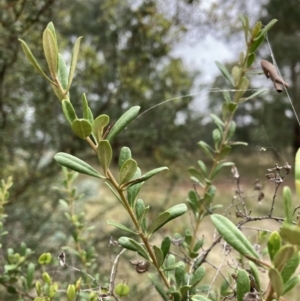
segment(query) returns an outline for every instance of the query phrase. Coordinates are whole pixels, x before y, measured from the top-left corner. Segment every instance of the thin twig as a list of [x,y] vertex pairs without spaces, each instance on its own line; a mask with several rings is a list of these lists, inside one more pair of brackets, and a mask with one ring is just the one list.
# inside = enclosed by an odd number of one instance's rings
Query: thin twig
[[111,295],[113,295],[114,285],[115,278],[117,273],[117,268],[120,256],[126,251],[126,249],[122,249],[121,251],[116,257],[113,264],[110,277],[109,286],[109,291]]

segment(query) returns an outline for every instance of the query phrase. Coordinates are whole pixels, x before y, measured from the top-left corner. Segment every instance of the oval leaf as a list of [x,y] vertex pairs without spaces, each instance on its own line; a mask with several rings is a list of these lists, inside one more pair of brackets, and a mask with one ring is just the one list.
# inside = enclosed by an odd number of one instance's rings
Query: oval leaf
[[136,172],[137,168],[137,162],[133,159],[129,158],[131,159],[126,160],[122,166],[120,172],[120,183],[121,185],[128,182],[132,179]]
[[134,234],[136,235],[137,233],[136,232],[121,224],[113,221],[107,221],[108,226],[109,225],[112,225],[119,229],[129,233]]
[[140,107],[138,106],[134,106],[124,113],[116,122],[107,136],[107,140],[110,141],[124,129],[136,118],[140,109]]
[[[127,198],[129,203],[131,207],[133,206],[140,189],[143,183],[138,183],[134,185],[129,186],[127,190]],[[135,179],[141,177],[141,172],[140,168],[137,168],[136,172],[133,177],[133,179]]]
[[58,79],[62,87],[65,91],[65,94],[67,94],[67,90],[68,80],[68,70],[65,62],[61,54],[59,52],[58,57],[58,71],[57,76],[58,74]]
[[59,163],[59,164],[77,172],[89,175],[94,177],[101,178],[105,178],[100,174],[93,168],[90,165],[76,157],[68,154],[66,153],[58,152],[54,157],[55,161]]
[[119,244],[123,247],[130,250],[135,251],[144,258],[149,261],[150,261],[150,259],[146,251],[141,244],[140,244],[134,240],[127,237],[120,237],[118,240]]
[[191,283],[189,283],[193,286],[195,286],[199,283],[200,283],[203,278],[205,274],[205,267],[201,266],[197,268],[193,274],[192,278],[191,279]]
[[132,158],[132,156],[130,148],[126,147],[122,147],[122,149],[121,149],[119,158],[118,163],[119,170],[120,170],[125,161],[131,158]]
[[56,41],[50,29],[46,28],[43,34],[43,46],[45,57],[53,80],[56,76],[58,68],[58,51]]
[[269,271],[269,276],[271,284],[275,292],[276,292],[277,298],[278,299],[282,296],[284,289],[284,287],[282,279],[280,274],[278,270],[272,267],[271,267]]
[[72,53],[72,55],[70,67],[68,80],[67,91],[70,89],[74,75],[77,63],[77,62],[79,51],[80,44],[82,37],[80,37],[76,40]]
[[288,292],[292,289],[298,284],[300,283],[300,276],[296,276],[292,278],[288,281],[287,282],[284,286],[284,289],[282,295],[286,294]]
[[167,167],[161,167],[152,170],[148,172],[139,178],[132,180],[129,182],[127,184],[128,187],[135,184],[143,182],[147,180],[157,174],[165,170],[169,170],[168,169]]
[[62,99],[62,109],[65,117],[71,125],[77,118],[74,108],[72,104],[69,100],[64,99],[63,101]]
[[148,231],[149,235],[149,236],[155,232],[165,224],[173,219],[182,215],[187,211],[187,206],[184,204],[179,204],[170,208],[159,215],[153,222]]
[[243,255],[248,255],[257,258],[259,258],[259,256],[249,241],[241,231],[229,220],[225,217],[221,215],[215,214],[211,215],[211,219],[214,225],[220,234],[228,244],[229,244],[235,249]]
[[286,283],[291,277],[297,269],[299,264],[299,256],[298,252],[296,252],[293,257],[288,260],[285,265],[282,271],[281,270],[281,275],[284,283]]
[[249,261],[249,266],[251,270],[252,275],[254,278],[256,285],[258,293],[259,292],[261,291],[260,279],[259,275],[259,271],[255,263],[251,261]]
[[90,123],[87,120],[83,119],[75,119],[72,123],[72,129],[75,134],[82,139],[86,139],[91,133],[92,131],[92,127]]
[[289,245],[285,245],[278,251],[274,259],[274,267],[280,272],[286,264],[293,256],[295,252],[295,250],[293,246]]
[[164,259],[164,257],[163,253],[161,249],[155,245],[154,244],[153,248],[155,255],[156,260],[159,268],[160,267],[161,267],[163,263]]
[[280,235],[282,238],[285,241],[295,245],[300,245],[300,227],[286,224],[284,224],[280,230]]
[[99,142],[97,149],[97,153],[99,161],[102,167],[105,174],[106,175],[112,159],[112,149],[110,144],[107,140],[103,140]]
[[22,43],[21,44],[22,48],[27,58],[34,68],[45,78],[50,82],[53,84],[55,84],[44,72],[36,60],[30,49],[26,43],[26,42],[21,39],[18,40]]
[[237,288],[237,300],[239,301],[243,301],[243,299],[244,295],[250,291],[250,285],[249,276],[247,272],[244,270],[242,269],[238,271],[236,282]]
[[98,116],[94,121],[92,125],[93,134],[94,134],[97,140],[97,142],[101,141],[102,139],[104,128],[109,124],[109,120],[110,120],[108,115],[103,115],[105,114]]
[[215,61],[215,63],[225,78],[230,82],[232,86],[234,86],[234,82],[226,67],[224,65],[217,61]]
[[168,236],[166,236],[163,240],[161,244],[161,248],[163,255],[163,260],[165,259],[169,252],[171,244],[171,238]]
[[281,238],[278,232],[277,231],[273,231],[275,232],[272,232],[268,240],[268,244],[267,242],[269,256],[271,260],[272,261],[273,261],[276,254],[281,247]]

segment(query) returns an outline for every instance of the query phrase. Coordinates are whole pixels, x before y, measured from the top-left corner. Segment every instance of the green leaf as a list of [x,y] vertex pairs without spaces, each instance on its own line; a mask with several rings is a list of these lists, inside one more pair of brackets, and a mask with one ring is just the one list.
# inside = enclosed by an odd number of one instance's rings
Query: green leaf
[[141,226],[144,232],[146,231],[146,216],[149,210],[149,206],[145,207],[143,200],[139,199],[138,199],[135,205],[136,216],[137,216],[139,223]]
[[278,20],[277,19],[273,19],[263,28],[258,36],[254,38],[254,41],[258,40],[262,37],[264,37],[268,30],[269,31],[271,29]]
[[294,277],[290,279],[285,283],[282,295],[284,295],[291,290],[299,283],[300,283],[300,276],[294,276]]
[[77,39],[73,48],[72,54],[70,67],[69,72],[68,83],[67,87],[67,91],[69,91],[70,88],[73,80],[76,67],[79,53],[80,44],[82,37],[77,38]]
[[137,170],[137,162],[133,159],[130,158],[124,162],[120,170],[120,183],[121,185],[128,182],[132,179],[135,174]]
[[281,272],[281,275],[284,283],[286,283],[291,277],[297,269],[299,265],[299,255],[297,251],[293,256],[293,257],[288,260],[285,264],[284,267]]
[[217,61],[215,61],[215,63],[223,75],[225,79],[226,78],[229,81],[232,86],[234,86],[234,82],[227,69],[224,65]]
[[228,111],[231,113],[233,113],[236,109],[238,105],[236,105],[238,104],[234,102],[230,102],[229,104],[228,102]]
[[250,83],[248,78],[244,76],[242,79],[240,84],[238,88],[239,88],[238,95],[237,97],[239,101],[240,99],[248,89],[249,87],[249,83]]
[[204,181],[205,177],[205,176],[194,167],[189,167],[188,172],[189,170],[190,175],[194,178],[198,180],[196,181],[202,181],[200,182]]
[[234,121],[231,121],[228,129],[227,137],[228,141],[233,135],[235,133],[236,125]]
[[127,185],[128,187],[145,181],[157,174],[165,170],[169,170],[168,169],[167,167],[162,167],[151,170],[142,176],[136,179],[134,179],[127,183]]
[[264,40],[265,38],[263,34],[261,37],[256,40],[252,42],[251,47],[250,45],[249,53],[252,53],[256,51],[260,46]]
[[43,255],[42,253],[38,259],[38,263],[42,265],[49,264],[51,262],[52,258],[51,254],[49,253],[43,253]]
[[119,158],[118,163],[119,170],[120,170],[125,161],[131,158],[132,158],[132,156],[130,148],[126,147],[122,147],[122,149],[121,149]]
[[106,182],[105,183],[109,188],[111,191],[120,202],[124,207],[125,208],[126,208],[122,200],[118,194],[115,190],[110,184],[111,183]]
[[164,257],[163,253],[161,249],[155,245],[151,248],[153,248],[156,260],[159,267],[161,267],[163,263],[164,259]]
[[258,36],[261,31],[262,23],[259,21],[258,21],[253,28],[251,34],[252,39],[255,40],[256,36],[257,38]]
[[150,279],[152,283],[156,290],[162,298],[165,301],[169,301],[169,299],[166,293],[164,288],[161,283],[161,280],[157,281],[157,279],[155,279],[153,274],[149,274],[149,276],[148,276]]
[[49,28],[46,28],[43,33],[43,47],[46,60],[50,71],[52,79],[56,78],[58,67],[58,53],[57,44],[52,32]]
[[[140,189],[143,184],[144,183],[138,183],[134,185],[132,185],[127,188],[127,197],[129,204],[131,207],[133,206]],[[133,179],[135,179],[141,177],[141,172],[140,168],[137,168],[135,175],[134,173]]]
[[232,103],[230,95],[228,91],[224,91],[223,94],[224,99],[227,104],[229,104],[231,101]]
[[240,14],[239,17],[242,23],[244,31],[245,39],[246,43],[248,42],[249,26],[249,19],[247,15],[244,15]]
[[67,297],[68,301],[75,301],[76,295],[75,285],[71,284],[69,284],[67,290]]
[[264,89],[261,89],[257,91],[248,97],[244,98],[243,97],[243,101],[246,101],[252,99],[252,98],[260,96],[266,93],[268,90]]
[[250,53],[247,59],[247,68],[251,66],[255,60],[256,58],[255,54],[254,53]]
[[63,101],[62,99],[62,109],[65,117],[70,124],[71,125],[77,118],[74,108],[72,104],[69,100],[64,99]]
[[147,260],[150,261],[150,259],[146,251],[142,245],[134,240],[127,237],[120,237],[118,240],[119,244],[123,247],[125,248],[136,252],[141,256]]
[[193,212],[195,215],[198,211],[199,203],[199,199],[197,193],[196,194],[195,190],[189,190],[188,194],[188,198],[187,201],[189,205],[190,205]]
[[241,71],[241,70],[238,66],[234,66],[232,69],[232,76],[235,86],[238,84],[239,79]]
[[249,266],[251,270],[251,273],[255,281],[257,287],[257,291],[260,292],[261,290],[260,279],[259,275],[259,271],[255,263],[251,261],[249,261]]
[[59,164],[77,172],[89,175],[94,177],[101,178],[105,178],[100,174],[93,168],[90,165],[76,157],[68,154],[66,153],[58,152],[54,157],[55,161],[59,163]]
[[199,283],[200,283],[203,278],[205,275],[205,267],[201,266],[197,268],[194,272],[192,276],[190,284],[194,287],[195,286]]
[[65,62],[61,54],[59,52],[58,55],[58,71],[57,76],[58,74],[58,79],[62,87],[65,91],[65,94],[67,94],[67,90],[68,80],[68,70]]
[[284,241],[288,242],[294,245],[300,245],[300,227],[298,226],[291,225],[287,224],[284,224],[280,230],[280,235]]
[[140,107],[138,106],[134,106],[124,113],[116,122],[107,136],[107,140],[110,141],[124,129],[136,118],[140,109]]
[[200,168],[200,169],[204,176],[207,176],[207,168],[204,162],[200,160],[197,161],[199,162],[197,162]]
[[164,261],[169,252],[171,244],[171,238],[168,236],[166,236],[162,241],[161,245],[161,249],[163,254],[163,261]]
[[129,233],[137,235],[137,233],[136,232],[121,224],[113,221],[107,221],[107,224],[110,225],[114,226],[119,229]]
[[27,269],[27,277],[26,277],[28,289],[31,289],[33,280],[34,279],[35,265],[33,263],[29,263]]
[[21,39],[18,39],[21,43],[22,48],[24,53],[29,61],[36,70],[46,79],[53,84],[55,84],[55,82],[50,79],[44,72],[38,63],[31,51],[26,42]]
[[85,93],[82,94],[82,99],[83,115],[84,119],[87,119],[90,123],[91,124],[93,125],[94,121],[93,115],[90,108],[89,108],[87,99]]
[[300,148],[299,148],[296,154],[295,159],[295,184],[297,195],[300,196]]
[[247,272],[245,270],[241,269],[242,270],[239,270],[237,275],[236,284],[237,290],[236,288],[237,294],[237,300],[239,301],[243,301],[243,299],[244,295],[250,291],[250,285],[249,276]]
[[269,256],[272,262],[273,262],[275,256],[278,251],[281,247],[281,238],[278,232],[277,231],[273,231],[275,232],[272,232],[268,240],[268,244],[267,242]]
[[46,28],[50,30],[53,35],[56,45],[57,49],[58,47],[57,42],[57,38],[54,25],[53,22],[50,22],[48,23]]
[[202,141],[198,142],[198,144],[199,146],[205,154],[213,160],[214,160],[214,158],[212,154],[214,151],[206,142]]
[[93,121],[92,128],[93,134],[95,135],[97,142],[98,142],[104,139],[102,138],[104,129],[109,123],[109,121],[110,119],[108,115],[104,115],[104,114],[99,116]]
[[283,189],[284,206],[285,216],[285,222],[289,224],[292,224],[293,218],[293,211],[292,196],[290,188],[287,186],[286,185]]
[[212,133],[213,138],[215,146],[216,151],[217,150],[220,144],[222,138],[221,133],[219,129],[214,129]]
[[92,127],[88,120],[84,119],[75,119],[72,123],[72,129],[75,134],[82,139],[86,139],[92,132]]
[[224,127],[225,126],[223,121],[216,115],[214,114],[210,114],[211,117],[214,121],[216,125],[217,125],[221,132],[222,132],[222,130]]
[[170,208],[159,215],[153,222],[148,231],[149,235],[149,236],[155,232],[165,224],[173,219],[174,219],[184,214],[187,210],[187,206],[184,204],[179,204]]
[[178,289],[184,282],[184,279],[186,266],[183,262],[179,262],[177,267],[175,269],[175,275],[176,285]]
[[274,258],[274,266],[280,273],[288,261],[292,258],[295,253],[295,250],[293,246],[289,245],[285,245],[278,251]]
[[228,166],[233,166],[236,164],[232,162],[221,162],[223,163],[218,163],[212,173],[210,178],[212,181],[215,177],[220,171],[223,167]]
[[211,215],[211,219],[214,225],[220,234],[228,244],[232,246],[233,248],[243,255],[248,255],[257,258],[259,258],[259,256],[249,241],[239,229],[229,220],[225,217],[221,215],[216,214],[212,214],[214,215]]
[[97,149],[97,153],[100,164],[102,167],[105,175],[107,175],[107,171],[110,165],[112,158],[112,149],[110,144],[108,140],[103,140],[99,142]]
[[272,267],[271,267],[269,271],[269,276],[271,284],[273,288],[276,293],[277,296],[276,296],[279,301],[280,296],[282,296],[284,289],[284,285],[280,274],[278,270]]
[[223,160],[228,154],[230,154],[232,148],[230,147],[232,146],[226,145],[222,148],[222,149],[219,155],[219,160]]

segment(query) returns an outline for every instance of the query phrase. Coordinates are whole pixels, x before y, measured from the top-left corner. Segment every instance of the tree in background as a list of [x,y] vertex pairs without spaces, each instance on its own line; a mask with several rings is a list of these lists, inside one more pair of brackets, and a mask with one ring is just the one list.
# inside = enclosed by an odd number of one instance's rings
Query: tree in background
[[[55,215],[48,214],[56,211],[58,195],[52,189],[53,177],[60,170],[53,163],[52,156],[55,151],[65,151],[73,154],[80,151],[82,143],[66,129],[66,123],[60,112],[59,105],[45,81],[36,74],[27,72],[31,68],[22,55],[18,57],[19,45],[16,39],[29,32],[28,46],[40,43],[40,33],[47,22],[53,20],[62,34],[59,38],[60,43],[66,46],[73,44],[73,34],[85,36],[81,48],[81,59],[72,91],[73,99],[80,101],[82,92],[89,91],[88,98],[96,114],[101,114],[104,110],[117,119],[126,108],[133,104],[141,104],[143,111],[167,99],[188,94],[193,83],[194,75],[189,73],[184,67],[181,60],[171,56],[172,47],[180,37],[183,29],[180,24],[175,24],[158,10],[156,1],[144,1],[138,6],[132,5],[130,1],[80,1],[67,1],[60,3],[53,1],[18,1],[1,1],[1,72],[1,179],[13,174],[15,184],[10,196],[14,202],[6,209],[9,215],[8,224],[13,223],[16,230],[6,243],[10,245],[26,238],[28,245],[37,249],[56,231]],[[191,127],[192,113],[187,109],[192,97],[180,98],[174,100],[148,112],[134,122],[116,144],[125,142],[130,147],[131,137],[140,142],[133,145],[133,150],[142,154],[156,154],[158,158],[171,155],[176,158],[185,141],[190,141],[192,133],[183,123],[178,123],[178,112]],[[179,133],[182,137],[181,142],[172,143]],[[139,131],[146,123],[148,131]],[[41,53],[34,53],[39,60]],[[41,59],[41,65],[46,63]]]
[[[269,34],[269,39],[275,59],[283,75],[290,85],[288,91],[295,107],[296,113],[299,117],[300,114],[299,93],[299,78],[300,74],[299,69],[300,55],[300,39],[299,34],[300,26],[299,22],[300,6],[291,0],[282,2],[278,0],[270,1],[262,9],[263,21],[267,21],[273,18],[280,20],[274,29],[275,30]],[[300,145],[300,126],[296,119],[291,107],[285,95],[278,95],[278,97],[274,98],[274,103],[281,103],[282,108],[278,113],[277,104],[269,107],[269,114],[273,114],[273,118],[280,119],[280,127],[273,128],[279,135],[276,140],[282,139],[283,136],[288,133],[287,130],[284,134],[281,130],[283,126],[289,130],[289,145],[293,146],[294,153],[297,151]],[[287,109],[289,109],[290,113],[285,119],[280,118]]]

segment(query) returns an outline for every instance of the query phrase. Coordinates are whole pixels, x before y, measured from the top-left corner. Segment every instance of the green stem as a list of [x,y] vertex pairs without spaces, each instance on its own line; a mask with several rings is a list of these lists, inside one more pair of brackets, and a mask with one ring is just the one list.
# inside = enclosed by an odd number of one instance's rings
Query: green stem
[[134,225],[138,232],[138,234],[142,240],[149,254],[153,264],[164,282],[167,288],[171,287],[168,281],[168,280],[159,266],[154,253],[146,235],[141,228],[137,219],[131,207],[128,202],[127,198],[125,197],[124,192],[120,187],[118,183],[113,176],[110,170],[108,168],[107,174],[107,178],[118,192],[124,205],[126,210],[130,217]]

